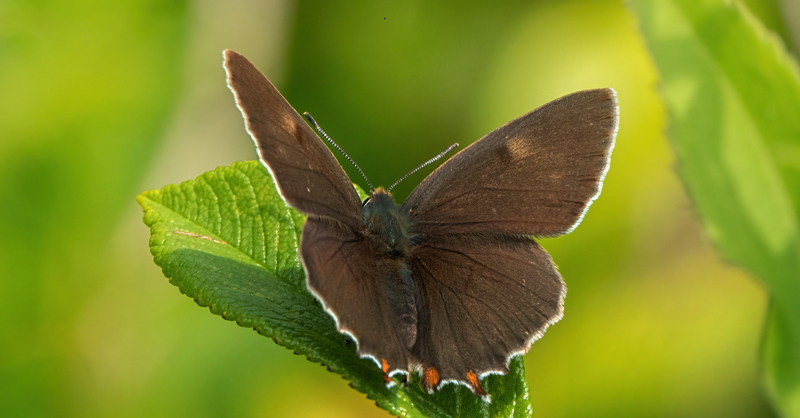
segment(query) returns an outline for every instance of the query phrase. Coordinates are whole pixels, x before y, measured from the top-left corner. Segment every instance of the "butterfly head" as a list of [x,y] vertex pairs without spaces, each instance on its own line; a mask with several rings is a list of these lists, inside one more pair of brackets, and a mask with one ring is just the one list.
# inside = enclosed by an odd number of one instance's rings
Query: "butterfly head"
[[401,207],[396,204],[391,194],[386,190],[379,187],[373,191],[362,207],[362,216],[367,234],[381,251],[396,257],[406,257],[410,255],[412,243],[416,236],[412,231],[412,223],[407,212],[403,211]]

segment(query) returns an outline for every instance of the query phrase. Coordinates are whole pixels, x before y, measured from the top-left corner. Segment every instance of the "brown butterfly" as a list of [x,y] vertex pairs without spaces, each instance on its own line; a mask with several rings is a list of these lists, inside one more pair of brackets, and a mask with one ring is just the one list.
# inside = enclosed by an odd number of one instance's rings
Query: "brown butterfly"
[[301,238],[300,257],[306,272],[308,288],[334,319],[338,330],[356,340],[358,356],[372,358],[383,372],[387,386],[394,385],[393,375],[420,372],[422,384],[430,393],[448,383],[463,384],[488,401],[480,380],[488,374],[507,374],[510,357],[527,353],[532,343],[562,317],[566,287],[549,254],[530,237],[554,237],[573,231],[601,190],[618,128],[618,108],[615,90],[608,88],[576,92],[551,102],[495,130],[449,159],[420,183],[400,207],[387,191],[377,187],[363,203],[334,155],[261,72],[242,55],[226,49],[223,59],[230,87],[261,158],[286,203],[308,215]]

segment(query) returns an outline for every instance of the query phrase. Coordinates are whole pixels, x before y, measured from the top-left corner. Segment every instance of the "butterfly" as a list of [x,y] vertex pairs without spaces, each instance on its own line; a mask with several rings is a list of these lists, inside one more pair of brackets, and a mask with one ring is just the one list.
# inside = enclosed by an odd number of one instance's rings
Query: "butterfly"
[[300,240],[299,256],[305,271],[308,289],[335,321],[337,329],[357,342],[357,355],[372,359],[382,371],[387,387],[395,385],[394,376],[419,373],[422,386],[431,393],[449,382],[463,385],[489,402],[490,398],[480,382],[488,374],[506,374],[511,357],[527,353],[532,343],[562,317],[566,286],[550,255],[531,237],[553,237],[572,232],[601,191],[618,129],[619,112],[615,90],[609,88],[581,91],[559,98],[500,127],[450,158],[420,183],[400,206],[385,188],[372,189],[363,203],[332,152],[262,73],[242,55],[226,49],[223,54],[228,83],[264,166],[268,169],[284,201],[307,216]]

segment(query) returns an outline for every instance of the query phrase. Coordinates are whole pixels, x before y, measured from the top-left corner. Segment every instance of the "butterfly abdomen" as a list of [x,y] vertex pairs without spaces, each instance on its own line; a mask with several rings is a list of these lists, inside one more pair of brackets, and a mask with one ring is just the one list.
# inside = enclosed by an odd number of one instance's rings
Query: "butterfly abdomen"
[[391,319],[400,339],[404,344],[409,350],[415,343],[417,338],[418,314],[418,293],[411,276],[411,272],[407,264],[402,261],[394,259],[379,260],[379,268],[382,273],[380,287],[386,299]]

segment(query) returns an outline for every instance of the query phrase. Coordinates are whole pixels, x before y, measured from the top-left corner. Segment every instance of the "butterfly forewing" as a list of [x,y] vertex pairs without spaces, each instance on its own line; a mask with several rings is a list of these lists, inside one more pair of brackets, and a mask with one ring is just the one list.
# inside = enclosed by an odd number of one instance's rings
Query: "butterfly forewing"
[[618,120],[616,94],[612,88],[577,92],[553,101],[495,130],[457,154],[432,173],[410,194],[403,207],[410,210],[418,232],[426,234],[477,232],[498,232],[539,236],[556,236],[570,231],[579,223],[589,204],[599,193],[614,143]]
[[263,74],[243,56],[227,49],[224,53],[224,66],[228,75],[228,84],[244,117],[247,129],[256,144],[260,158],[270,171],[281,194],[288,204],[304,213],[331,217],[355,229],[361,226],[360,200],[347,175],[331,152]]

